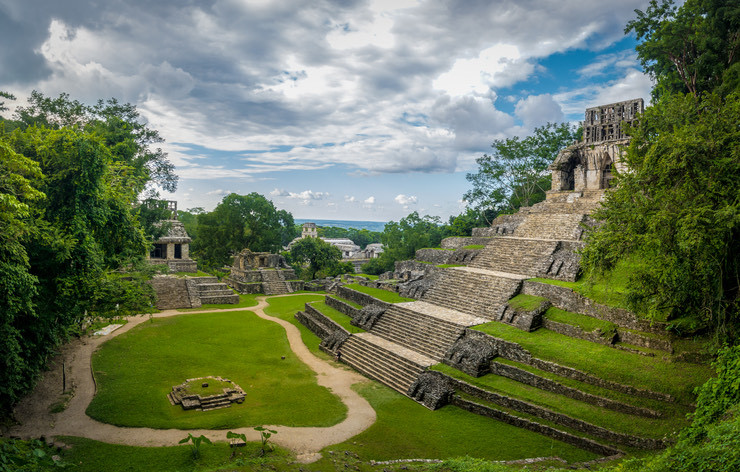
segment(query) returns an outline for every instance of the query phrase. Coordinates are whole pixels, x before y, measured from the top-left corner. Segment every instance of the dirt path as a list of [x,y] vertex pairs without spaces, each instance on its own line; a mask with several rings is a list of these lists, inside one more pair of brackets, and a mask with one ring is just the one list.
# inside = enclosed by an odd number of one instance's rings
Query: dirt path
[[[187,430],[120,427],[96,421],[86,415],[85,411],[95,395],[96,387],[92,374],[91,359],[93,352],[104,342],[129,330],[147,320],[146,316],[130,317],[125,325],[107,336],[86,337],[67,344],[32,393],[19,403],[14,412],[15,417],[21,424],[10,429],[9,434],[26,438],[62,436],[79,436],[105,442],[125,445],[158,447],[175,445],[190,432],[197,437],[202,434],[213,440],[225,441],[226,430]],[[338,396],[348,409],[346,419],[340,423],[330,427],[291,427],[272,425],[266,427],[279,431],[270,440],[294,452],[301,462],[311,462],[321,457],[318,451],[330,445],[342,442],[360,433],[373,424],[376,418],[375,412],[367,401],[351,389],[351,385],[367,379],[351,371],[336,367],[312,354],[303,343],[298,329],[289,322],[266,315],[263,310],[268,305],[264,297],[259,297],[257,306],[222,310],[217,311],[252,311],[262,318],[279,324],[284,327],[291,348],[297,356],[317,374],[317,382]],[[64,412],[54,414],[50,413],[50,407],[64,398],[62,394],[62,365],[66,374],[66,386],[74,386],[74,394]],[[250,427],[230,430],[240,433],[244,433],[250,441],[259,440],[259,433]],[[173,309],[153,315],[158,318],[186,314]],[[207,313],[215,310],[203,310],[186,313]]]

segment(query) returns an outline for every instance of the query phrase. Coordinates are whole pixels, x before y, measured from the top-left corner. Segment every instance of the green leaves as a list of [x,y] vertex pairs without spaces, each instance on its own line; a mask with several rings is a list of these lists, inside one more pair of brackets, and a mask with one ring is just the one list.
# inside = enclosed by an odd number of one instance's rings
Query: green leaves
[[667,96],[659,105],[646,109],[639,128],[635,128],[625,159],[630,171],[617,176],[618,187],[608,194],[603,209],[593,215],[604,223],[599,229],[588,236],[583,262],[588,270],[608,270],[617,261],[631,255],[647,262],[632,274],[629,300],[632,308],[654,319],[692,318],[695,322],[680,321],[674,327],[699,326],[709,327],[721,336],[738,337],[738,281],[740,277],[740,132],[736,120],[740,113],[740,100],[737,93],[724,99],[714,94],[701,99],[688,95]]
[[[339,264],[342,258],[342,254],[341,250],[319,238],[307,237],[300,240],[293,244],[290,251],[290,259],[294,262],[303,265],[307,263],[308,267],[301,268],[301,272],[307,280],[311,280],[317,277],[317,274],[321,273],[325,276],[334,276],[344,272],[345,267]],[[333,268],[342,269],[342,272],[334,273]]]
[[192,456],[194,460],[200,458],[200,451],[201,443],[212,445],[212,441],[203,435],[196,437],[189,433],[187,434],[189,435],[178,442],[180,444],[184,444],[190,442]]
[[560,149],[572,143],[576,136],[576,130],[566,123],[559,124],[549,123],[544,126],[536,128],[533,135],[522,138],[517,137],[494,141],[492,147],[495,151],[490,155],[484,155],[476,159],[479,168],[476,174],[469,173],[465,177],[474,187],[462,197],[468,202],[483,210],[491,208],[497,212],[513,212],[522,206],[528,206],[543,200],[546,192],[550,187],[550,175],[547,168],[554,160]]
[[256,252],[278,252],[288,235],[292,237],[294,225],[292,215],[284,210],[277,210],[271,201],[255,192],[245,195],[231,194],[226,196],[212,212],[197,214],[197,235],[194,239],[192,249],[199,262],[206,267],[219,268],[228,263],[231,255],[246,248]]
[[697,97],[706,92],[717,91],[723,95],[736,91],[740,83],[738,60],[740,53],[740,13],[735,2],[728,0],[689,0],[677,8],[672,0],[652,0],[645,11],[635,10],[637,18],[627,24],[624,33],[635,32],[640,43],[635,47],[643,67],[657,83],[652,92],[655,99],[675,93],[689,93]]

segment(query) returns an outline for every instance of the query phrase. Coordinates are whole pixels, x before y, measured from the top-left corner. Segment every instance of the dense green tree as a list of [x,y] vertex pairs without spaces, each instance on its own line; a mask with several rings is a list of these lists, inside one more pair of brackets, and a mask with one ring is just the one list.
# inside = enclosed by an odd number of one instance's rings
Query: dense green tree
[[365,273],[376,274],[394,270],[394,262],[414,258],[417,249],[432,247],[438,247],[445,234],[440,218],[429,216],[420,217],[418,212],[414,212],[397,222],[392,221],[386,224],[380,239],[384,246],[384,252],[377,258],[373,259],[361,267]]
[[[713,94],[700,99],[691,95],[664,96],[659,106],[647,108],[640,120],[640,126],[632,131],[632,139],[624,159],[630,171],[617,176],[617,188],[609,193],[602,209],[594,215],[603,222],[599,230],[589,234],[583,260],[587,270],[609,269],[619,260],[633,255],[647,262],[634,270],[630,286],[629,301],[633,309],[652,318],[681,318],[697,328],[710,327],[719,334],[738,338],[740,263],[740,129],[738,123],[740,100],[736,92],[725,99]],[[686,329],[688,325],[684,321],[680,326]]]
[[112,271],[142,260],[147,249],[147,242],[138,220],[135,206],[137,195],[153,175],[147,172],[136,176],[133,160],[123,158],[113,142],[93,126],[104,121],[79,112],[79,104],[64,97],[53,105],[60,110],[58,115],[48,113],[47,120],[3,122],[0,131],[0,350],[4,354],[0,366],[0,409],[7,410],[29,388],[54,349],[72,333],[76,332],[87,314],[113,315],[117,308],[131,311],[150,307],[153,295],[141,278],[113,276]]
[[740,85],[740,8],[735,0],[688,0],[678,8],[672,0],[652,0],[645,11],[635,10],[637,17],[626,25],[625,34],[634,30],[640,43],[636,49],[644,70],[649,73],[655,82],[653,96],[656,100],[668,94],[687,93],[698,96],[705,92],[716,91],[724,95],[737,90]]
[[30,373],[26,362],[24,349],[28,346],[24,343],[21,323],[36,316],[33,300],[37,293],[37,278],[30,273],[30,265],[25,246],[34,227],[33,221],[35,204],[45,196],[32,185],[42,176],[37,163],[13,151],[9,144],[0,138],[0,350],[3,354],[0,358],[0,376],[3,380],[0,384],[0,411],[6,410],[17,400],[19,393],[30,386]]
[[213,267],[218,268],[228,263],[231,256],[242,249],[247,248],[255,252],[279,252],[286,240],[289,242],[293,237],[294,222],[291,214],[284,210],[277,210],[273,203],[260,194],[254,193],[243,195],[232,193],[224,198],[213,211],[197,215],[197,236],[193,242],[193,253],[204,267]]
[[290,254],[291,261],[298,264],[301,268],[301,273],[305,279],[310,280],[320,277],[335,276],[344,273],[352,272],[352,265],[348,263],[341,263],[342,253],[338,248],[326,242],[319,238],[308,237],[301,239],[291,246]]
[[529,206],[545,199],[545,191],[550,190],[550,174],[547,168],[554,160],[560,150],[573,142],[577,137],[577,130],[566,123],[557,124],[550,123],[535,129],[533,135],[522,138],[518,137],[496,140],[492,145],[493,151],[492,155],[485,154],[475,160],[479,166],[477,172],[467,174],[466,179],[474,186],[462,197],[479,210],[489,209],[499,212],[512,213],[522,206]]
[[[0,90],[0,98],[2,98],[10,100],[15,100],[15,96],[7,92]],[[0,101],[0,112],[9,110],[8,109],[6,105],[4,101]]]
[[[47,97],[37,91],[32,91],[28,107],[17,107],[14,117],[23,127],[36,126],[52,129],[58,129],[64,127],[78,127],[89,133],[99,136],[114,160],[120,164],[116,177],[124,181],[126,186],[137,194],[141,193],[149,183],[154,184],[167,191],[175,191],[178,178],[174,171],[174,167],[161,148],[152,148],[163,141],[156,130],[151,129],[141,122],[140,116],[134,105],[119,103],[116,99],[100,100],[95,106],[88,106],[63,94],[56,98]],[[155,196],[154,187],[149,187],[149,196]]]
[[490,225],[497,215],[494,211],[490,210],[479,211],[467,207],[466,211],[456,216],[450,216],[448,223],[445,227],[444,232],[446,236],[455,236],[460,237],[471,236],[472,232],[474,228],[491,226]]

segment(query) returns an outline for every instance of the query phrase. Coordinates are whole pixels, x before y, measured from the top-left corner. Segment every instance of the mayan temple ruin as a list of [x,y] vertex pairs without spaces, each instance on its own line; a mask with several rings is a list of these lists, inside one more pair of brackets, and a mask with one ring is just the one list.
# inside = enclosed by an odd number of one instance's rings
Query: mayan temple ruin
[[[490,227],[474,229],[471,237],[455,237],[442,240],[441,249],[422,249],[417,252],[416,260],[397,263],[393,278],[401,281],[395,286],[400,295],[416,299],[410,302],[386,303],[345,287],[339,287],[334,295],[325,299],[328,305],[352,317],[352,324],[366,331],[351,334],[309,305],[295,316],[322,338],[322,348],[360,372],[433,409],[448,403],[562,439],[542,424],[499,412],[493,413],[468,399],[476,396],[511,409],[552,419],[556,416],[513,399],[479,389],[429,368],[441,362],[474,377],[492,373],[525,382],[534,374],[497,360],[510,360],[561,375],[577,375],[560,366],[537,359],[520,346],[469,328],[494,321],[528,332],[544,327],[575,337],[612,346],[619,340],[657,349],[671,350],[670,344],[659,337],[662,326],[649,326],[625,310],[598,305],[565,288],[532,280],[537,277],[574,282],[580,272],[578,249],[583,246],[583,233],[590,223],[589,214],[597,208],[610,184],[612,168],[619,166],[621,149],[628,141],[623,132],[623,124],[632,122],[644,108],[642,98],[588,109],[583,141],[562,150],[551,166],[553,187],[545,201],[519,210],[516,214],[499,216]],[[575,330],[542,317],[550,306],[615,323],[617,329],[606,337]],[[650,449],[662,446],[660,441],[623,435],[609,431],[598,431],[598,435],[623,444]],[[521,294],[542,297],[538,307],[521,308],[509,301]],[[575,437],[573,443],[604,455],[615,454],[612,447],[581,440]],[[569,427],[593,432],[593,427],[573,418],[560,419]],[[651,415],[656,413],[621,404],[608,406],[638,415]],[[631,393],[663,398],[653,392]],[[472,244],[483,249],[470,249]]]

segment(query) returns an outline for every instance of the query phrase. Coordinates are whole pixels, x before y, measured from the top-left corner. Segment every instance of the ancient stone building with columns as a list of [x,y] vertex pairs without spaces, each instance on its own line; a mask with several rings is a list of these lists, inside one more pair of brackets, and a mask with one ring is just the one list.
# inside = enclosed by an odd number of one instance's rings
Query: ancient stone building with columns
[[620,158],[625,146],[630,142],[625,133],[625,124],[632,124],[644,110],[644,99],[634,99],[587,109],[585,115],[583,140],[562,150],[549,168],[552,172],[552,192],[594,190],[610,188],[613,168],[619,171],[625,170]]

